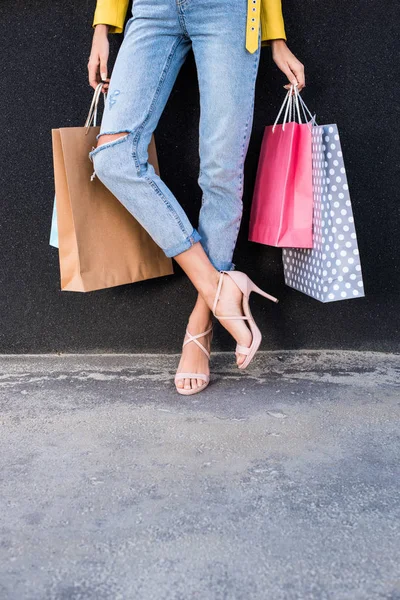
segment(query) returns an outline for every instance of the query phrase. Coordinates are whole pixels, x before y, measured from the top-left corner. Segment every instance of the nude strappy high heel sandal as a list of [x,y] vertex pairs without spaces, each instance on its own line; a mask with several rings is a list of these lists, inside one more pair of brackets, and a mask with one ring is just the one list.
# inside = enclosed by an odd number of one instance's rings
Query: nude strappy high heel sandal
[[[209,383],[210,379],[208,375],[200,373],[194,373],[178,372],[175,376],[175,385],[177,390],[179,394],[184,395],[191,395],[200,392],[206,388]],[[182,349],[189,343],[193,342],[204,352],[208,359],[210,359],[210,354],[206,348],[198,341],[198,339],[205,336],[213,330],[212,326],[206,331],[193,336],[186,328],[186,334],[189,336],[187,340],[185,340],[182,346]],[[177,382],[182,379],[200,379],[204,381],[204,384],[198,387],[193,389],[187,390],[183,388],[177,388]],[[210,342],[211,344],[212,335]]]
[[[213,314],[218,320],[227,319],[238,319],[247,320],[252,336],[252,342],[249,348],[236,344],[236,352],[247,356],[242,363],[238,365],[238,369],[244,369],[249,365],[260,345],[262,339],[262,335],[252,316],[249,305],[249,296],[253,291],[270,300],[277,303],[279,300],[260,289],[245,273],[234,270],[230,271],[220,271],[220,276],[212,310]],[[243,294],[242,303],[242,307],[244,315],[240,316],[222,316],[216,314],[216,310],[222,286],[224,274],[227,274],[236,284]]]

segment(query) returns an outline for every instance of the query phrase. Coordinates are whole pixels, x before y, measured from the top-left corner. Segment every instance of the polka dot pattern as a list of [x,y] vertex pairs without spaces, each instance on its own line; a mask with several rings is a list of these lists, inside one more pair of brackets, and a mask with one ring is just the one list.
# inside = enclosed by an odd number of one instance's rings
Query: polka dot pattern
[[284,248],[282,253],[285,279],[286,285],[324,302],[363,297],[364,292],[360,260],[349,192],[338,130],[336,125],[313,126],[312,150],[313,154],[313,183],[314,199],[313,222],[313,237],[314,247],[310,249]]

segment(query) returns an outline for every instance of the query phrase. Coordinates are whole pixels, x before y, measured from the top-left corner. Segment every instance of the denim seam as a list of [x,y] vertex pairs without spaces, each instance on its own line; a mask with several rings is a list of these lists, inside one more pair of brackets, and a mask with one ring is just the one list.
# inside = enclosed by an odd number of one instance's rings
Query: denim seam
[[[249,125],[254,110],[255,98],[255,92],[254,88],[257,75],[257,67],[259,59],[259,48],[255,55],[253,67],[253,72],[252,85],[253,89],[252,100],[249,111],[245,126],[242,147],[241,161],[239,167],[240,172],[239,181],[239,186],[238,193],[241,194],[243,193],[243,180],[244,158],[244,154]],[[241,223],[241,219],[237,225],[236,232],[237,236],[239,231]],[[235,249],[236,243],[236,239],[232,249],[232,256]],[[242,215],[243,213],[243,203],[242,205]]]
[[182,37],[178,37],[174,42],[165,62],[160,78],[148,111],[141,125],[137,129],[136,133],[133,139],[133,147],[132,154],[138,174],[140,174],[140,161],[138,160],[137,151],[141,135],[146,125],[152,114],[155,105],[166,77],[170,64],[178,46],[182,40]]
[[183,11],[186,6],[188,2],[188,0],[177,0],[176,3],[178,15],[178,19],[181,27],[185,36],[189,37],[189,36],[186,25],[184,12]]
[[186,237],[190,237],[186,230],[179,216],[172,205],[157,184],[148,176],[144,176],[144,178],[150,186],[163,201],[167,208],[170,214],[174,220],[174,222],[178,224],[181,231]]
[[[137,152],[140,141],[140,137],[145,127],[151,116],[160,93],[174,55],[179,45],[183,41],[183,36],[181,36],[175,40],[167,57],[156,89],[147,114],[134,136],[132,143],[132,155],[138,175],[142,176]],[[172,205],[157,184],[149,177],[145,176],[144,178],[163,201],[175,222],[179,225],[180,229],[185,236],[188,237],[186,230],[179,216]]]
[[252,100],[246,122],[245,127],[242,145],[242,150],[240,168],[241,169],[240,176],[240,183],[239,192],[243,192],[243,174],[242,170],[244,166],[244,152],[246,143],[246,139],[248,136],[248,129],[252,114],[254,109],[255,99],[255,95],[254,86],[257,75],[257,66],[259,58],[258,53],[256,53],[255,59],[253,67],[253,74],[252,83],[253,89]]

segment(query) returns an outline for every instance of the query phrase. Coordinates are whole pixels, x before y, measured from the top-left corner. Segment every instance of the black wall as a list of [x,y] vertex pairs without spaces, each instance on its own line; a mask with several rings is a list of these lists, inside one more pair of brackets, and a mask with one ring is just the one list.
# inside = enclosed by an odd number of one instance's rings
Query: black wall
[[[175,276],[87,294],[60,292],[57,251],[48,245],[53,196],[51,128],[84,124],[92,93],[87,82],[86,66],[90,48],[95,0],[2,0],[0,4],[1,52],[0,171],[1,175],[0,302],[0,351],[4,353],[41,352],[137,352],[178,351],[195,292],[177,267]],[[254,127],[246,163],[245,210],[235,260],[237,268],[248,272],[260,284],[280,298],[278,306],[254,298],[254,312],[264,333],[263,349],[332,348],[399,351],[399,245],[399,53],[398,28],[400,9],[397,0],[386,0],[325,3],[314,0],[283,0],[289,46],[306,65],[307,85],[302,97],[317,114],[320,122],[338,122],[349,180],[367,297],[323,304],[283,285],[281,250],[247,242],[249,210],[263,128],[274,120],[283,97],[285,79],[272,62],[269,48],[263,48],[258,77]],[[181,72],[156,134],[162,177],[183,204],[195,224],[201,196],[198,184],[198,91],[194,62],[191,53]],[[233,341],[218,327],[215,338],[215,349],[233,349]],[[111,36],[113,64],[122,36]]]

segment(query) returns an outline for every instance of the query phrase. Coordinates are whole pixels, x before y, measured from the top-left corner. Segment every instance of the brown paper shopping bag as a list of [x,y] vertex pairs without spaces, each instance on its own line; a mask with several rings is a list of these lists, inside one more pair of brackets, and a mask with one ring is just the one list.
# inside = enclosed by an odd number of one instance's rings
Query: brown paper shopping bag
[[[52,130],[53,156],[56,197],[57,220],[59,241],[59,259],[61,279],[61,290],[83,292],[97,290],[171,274],[173,273],[172,260],[166,256],[149,235],[112,193],[97,178],[91,179],[93,165],[88,156],[89,152],[96,143],[96,136],[101,128],[89,125],[96,117],[98,100],[101,92],[101,83],[96,91],[85,127],[71,127]],[[149,160],[159,174],[154,136],[149,146]]]

